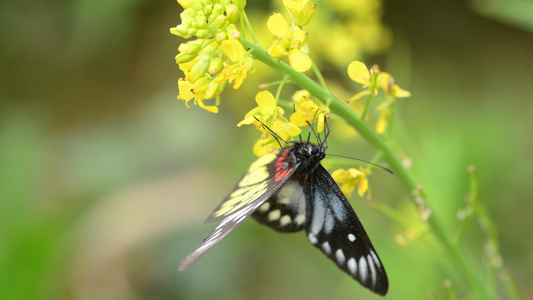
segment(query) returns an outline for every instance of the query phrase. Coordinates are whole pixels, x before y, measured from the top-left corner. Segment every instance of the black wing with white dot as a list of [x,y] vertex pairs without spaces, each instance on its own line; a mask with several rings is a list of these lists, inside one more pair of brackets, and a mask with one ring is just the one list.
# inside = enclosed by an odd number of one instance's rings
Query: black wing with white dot
[[290,179],[271,198],[255,211],[252,215],[257,221],[280,232],[296,232],[304,229],[306,220],[305,203],[306,202],[302,184],[298,180]]
[[358,281],[364,286],[381,295],[385,295],[388,289],[388,279],[383,265],[358,218],[345,197],[329,173],[320,164],[305,184],[306,206],[306,231],[309,242],[319,249],[338,265],[337,266]]

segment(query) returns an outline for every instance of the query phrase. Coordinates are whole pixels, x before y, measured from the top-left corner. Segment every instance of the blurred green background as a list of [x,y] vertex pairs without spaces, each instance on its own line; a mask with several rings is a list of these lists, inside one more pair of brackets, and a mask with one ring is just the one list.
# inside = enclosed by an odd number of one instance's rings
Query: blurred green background
[[[272,80],[258,77],[244,86],[242,91],[224,93],[220,114],[215,115],[194,107],[188,109],[177,99],[177,79],[182,76],[174,60],[180,40],[169,34],[169,28],[178,24],[180,8],[175,1],[117,0],[23,1],[0,1],[0,299],[379,299],[336,268],[330,261],[308,244],[303,234],[281,235],[251,221],[245,222],[192,268],[181,274],[176,266],[215,226],[201,222],[228,192],[254,158],[250,150],[258,134],[251,129],[235,126],[252,106],[257,83]],[[456,211],[465,206],[464,196],[468,191],[467,165],[475,164],[479,178],[479,199],[486,205],[497,227],[505,266],[512,272],[525,299],[532,299],[533,257],[531,231],[533,162],[531,130],[533,123],[533,5],[527,1],[482,0],[474,1],[385,1],[382,21],[393,33],[389,51],[364,58],[366,64],[380,63],[381,69],[391,72],[400,86],[413,92],[412,98],[400,102],[396,130],[398,143],[404,148],[433,205],[452,230],[458,227]],[[404,230],[354,196],[350,199],[386,266],[390,280],[389,299],[422,299],[431,294],[446,295],[441,282],[450,277],[460,292],[462,285],[447,266],[446,253],[434,253],[424,236],[402,247],[394,239]],[[393,207],[415,222],[417,215],[397,177],[376,171],[371,178],[372,197]],[[361,140],[333,140],[329,152],[370,159],[375,152]],[[465,247],[476,264],[486,264],[477,223],[472,225]],[[273,9],[267,1],[248,4],[265,19]]]

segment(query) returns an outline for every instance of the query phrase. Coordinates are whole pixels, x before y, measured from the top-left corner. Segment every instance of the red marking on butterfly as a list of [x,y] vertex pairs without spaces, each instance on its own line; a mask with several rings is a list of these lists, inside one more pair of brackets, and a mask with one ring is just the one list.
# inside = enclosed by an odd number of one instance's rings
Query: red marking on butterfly
[[284,178],[291,172],[292,168],[287,168],[288,164],[286,162],[287,158],[290,153],[291,152],[287,150],[289,149],[284,149],[281,153],[276,162],[275,165],[276,170],[275,171],[274,180],[277,182],[283,179]]

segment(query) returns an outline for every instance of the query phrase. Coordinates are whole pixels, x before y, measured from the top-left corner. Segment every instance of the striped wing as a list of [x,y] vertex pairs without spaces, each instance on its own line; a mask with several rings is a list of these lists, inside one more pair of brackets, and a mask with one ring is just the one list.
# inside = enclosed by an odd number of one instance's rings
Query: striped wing
[[384,296],[388,289],[388,279],[384,268],[361,223],[346,198],[328,172],[320,165],[313,173],[305,185],[306,203],[306,231],[308,240],[330,258],[341,269],[369,289]]
[[205,222],[222,221],[203,241],[200,246],[181,261],[179,267],[180,272],[185,270],[191,266],[202,256],[219,242],[266,201],[270,198],[286,183],[298,166],[300,162],[292,156],[289,148],[283,148],[280,152],[265,155],[255,161],[237,184],[233,190],[219,205],[207,219]]

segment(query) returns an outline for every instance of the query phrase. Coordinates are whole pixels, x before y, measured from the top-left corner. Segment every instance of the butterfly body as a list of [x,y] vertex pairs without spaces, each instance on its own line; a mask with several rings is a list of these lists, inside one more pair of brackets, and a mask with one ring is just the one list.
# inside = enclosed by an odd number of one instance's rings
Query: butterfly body
[[388,280],[383,266],[358,218],[344,195],[329,173],[320,163],[325,156],[326,147],[324,143],[316,144],[296,141],[274,153],[265,155],[253,163],[232,191],[206,220],[209,221],[223,220],[193,253],[188,255],[180,264],[180,270],[185,270],[250,215],[259,222],[279,232],[294,232],[305,230],[309,242],[320,250],[342,270],[358,281],[364,286],[383,296],[388,291]]

